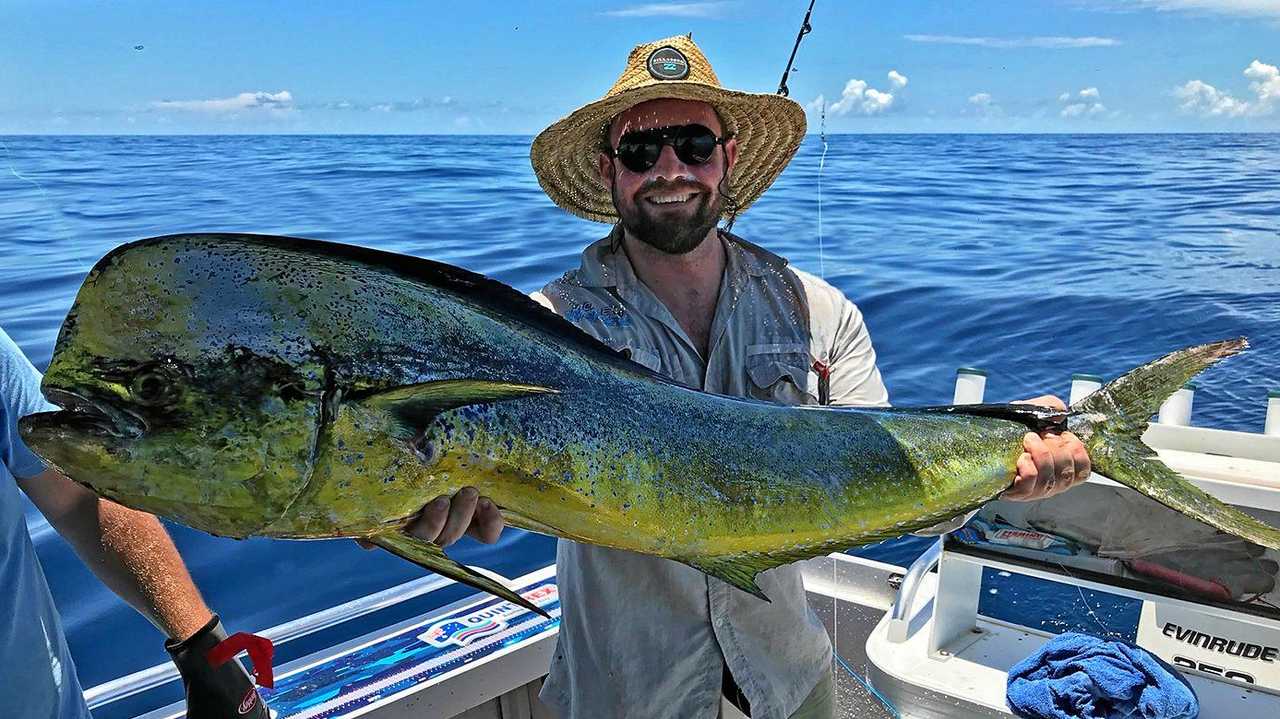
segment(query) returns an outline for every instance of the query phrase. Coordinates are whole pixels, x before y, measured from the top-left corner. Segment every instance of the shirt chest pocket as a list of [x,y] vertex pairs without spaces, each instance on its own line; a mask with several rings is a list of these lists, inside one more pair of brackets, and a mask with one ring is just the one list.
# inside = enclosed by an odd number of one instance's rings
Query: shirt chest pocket
[[817,372],[813,371],[807,345],[801,343],[772,343],[749,345],[746,349],[745,363],[747,375],[747,390],[750,397],[788,405],[817,404],[819,395]]

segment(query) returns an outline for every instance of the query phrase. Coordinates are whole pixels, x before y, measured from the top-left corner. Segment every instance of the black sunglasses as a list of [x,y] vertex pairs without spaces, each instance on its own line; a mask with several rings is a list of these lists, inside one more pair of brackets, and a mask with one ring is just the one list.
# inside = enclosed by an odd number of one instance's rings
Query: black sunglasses
[[636,173],[646,172],[656,164],[664,146],[670,145],[678,159],[686,165],[700,165],[710,160],[716,147],[723,144],[728,138],[717,137],[713,131],[699,123],[627,132],[621,137],[616,148],[606,147],[605,152],[611,157],[615,157],[629,170]]

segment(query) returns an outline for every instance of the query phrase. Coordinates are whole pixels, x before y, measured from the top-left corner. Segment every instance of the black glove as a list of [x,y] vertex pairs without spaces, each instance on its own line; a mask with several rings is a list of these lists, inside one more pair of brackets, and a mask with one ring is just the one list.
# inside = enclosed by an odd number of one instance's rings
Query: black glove
[[186,692],[187,719],[269,719],[269,713],[264,702],[258,694],[249,675],[237,660],[233,658],[214,669],[205,655],[228,636],[218,616],[214,615],[208,623],[191,637],[181,642],[171,640],[165,641],[165,647],[180,672]]

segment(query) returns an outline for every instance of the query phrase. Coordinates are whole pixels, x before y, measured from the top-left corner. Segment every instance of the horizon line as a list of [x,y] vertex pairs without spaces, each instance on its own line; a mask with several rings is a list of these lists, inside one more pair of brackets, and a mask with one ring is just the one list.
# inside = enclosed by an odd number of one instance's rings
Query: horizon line
[[[394,133],[258,132],[210,133],[44,133],[12,132],[0,133],[0,137],[36,137],[45,138],[68,137],[138,138],[151,137],[393,137],[508,137],[533,138],[539,133],[467,133],[445,132]],[[804,137],[861,136],[942,136],[965,135],[1000,136],[1073,136],[1088,135],[1111,136],[1154,135],[1280,135],[1280,129],[1267,130],[1178,130],[1122,131],[1107,130],[1077,131],[917,131],[806,132]]]

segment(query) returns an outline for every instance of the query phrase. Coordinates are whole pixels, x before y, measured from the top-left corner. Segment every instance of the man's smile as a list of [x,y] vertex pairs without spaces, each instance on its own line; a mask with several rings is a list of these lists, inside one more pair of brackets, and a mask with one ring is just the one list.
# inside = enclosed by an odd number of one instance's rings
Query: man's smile
[[681,191],[683,192],[663,193],[650,195],[644,198],[647,202],[657,205],[673,205],[685,203],[697,196],[699,193],[691,191]]

